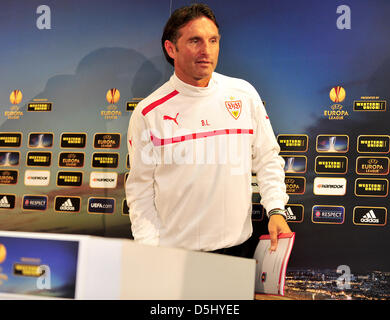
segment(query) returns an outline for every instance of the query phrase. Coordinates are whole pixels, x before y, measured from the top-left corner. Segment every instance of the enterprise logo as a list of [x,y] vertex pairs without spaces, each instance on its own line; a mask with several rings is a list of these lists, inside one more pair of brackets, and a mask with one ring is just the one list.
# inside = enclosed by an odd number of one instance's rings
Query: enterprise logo
[[326,195],[341,196],[346,194],[346,184],[347,182],[345,178],[332,178],[318,177],[314,179],[314,184],[313,191],[315,195]]
[[339,224],[340,224],[344,223],[345,213],[345,208],[341,206],[334,206],[320,205],[316,205],[318,206],[313,206],[312,211],[312,222],[315,223]]

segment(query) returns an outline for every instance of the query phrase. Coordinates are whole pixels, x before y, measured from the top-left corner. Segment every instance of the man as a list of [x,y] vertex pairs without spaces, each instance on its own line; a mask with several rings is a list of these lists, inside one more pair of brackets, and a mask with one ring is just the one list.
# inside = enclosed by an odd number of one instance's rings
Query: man
[[242,250],[252,234],[251,203],[252,190],[251,186],[252,172],[256,173],[263,205],[269,218],[268,228],[271,236],[271,250],[276,250],[278,233],[292,232],[287,224],[284,207],[288,200],[284,180],[284,161],[278,154],[280,150],[261,99],[254,88],[244,80],[227,77],[214,72],[218,61],[220,36],[218,24],[210,8],[201,4],[194,4],[175,11],[166,24],[162,38],[162,47],[167,60],[175,67],[171,79],[138,104],[130,119],[128,134],[128,144],[130,160],[130,170],[126,185],[126,194],[134,239],[145,244],[179,247],[188,249],[224,253],[245,256]]

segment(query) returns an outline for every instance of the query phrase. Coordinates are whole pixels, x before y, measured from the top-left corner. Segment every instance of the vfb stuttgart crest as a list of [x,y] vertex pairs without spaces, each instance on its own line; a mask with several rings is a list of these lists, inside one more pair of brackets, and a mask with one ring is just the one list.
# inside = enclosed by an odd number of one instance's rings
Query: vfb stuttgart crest
[[241,100],[238,100],[234,101],[225,101],[225,105],[227,109],[234,119],[238,119],[241,113],[242,109],[242,104]]

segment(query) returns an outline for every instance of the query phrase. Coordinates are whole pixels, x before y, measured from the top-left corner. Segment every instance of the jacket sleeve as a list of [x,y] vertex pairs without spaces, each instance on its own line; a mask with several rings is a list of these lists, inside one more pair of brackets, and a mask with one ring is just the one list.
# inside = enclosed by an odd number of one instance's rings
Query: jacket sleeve
[[153,146],[150,137],[150,131],[148,129],[145,117],[139,112],[140,106],[137,106],[136,110],[134,110],[130,119],[127,137],[127,145],[129,153],[130,167],[129,174],[125,184],[126,198],[129,209],[129,215],[131,223],[131,228],[134,239],[135,240],[145,244],[155,245],[159,245],[159,229],[160,223],[154,200],[154,174],[156,163],[153,153]]
[[263,104],[260,98],[255,100],[254,123],[255,132],[252,154],[252,169],[256,174],[261,199],[261,203],[267,212],[276,208],[284,209],[287,203],[289,198],[286,192],[284,166],[284,159],[279,155],[280,149],[273,131],[270,121]]

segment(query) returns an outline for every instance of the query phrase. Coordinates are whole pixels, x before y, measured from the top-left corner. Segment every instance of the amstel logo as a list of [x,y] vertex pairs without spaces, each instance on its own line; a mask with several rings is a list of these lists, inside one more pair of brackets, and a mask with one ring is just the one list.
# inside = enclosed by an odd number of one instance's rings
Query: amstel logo
[[346,94],[346,92],[344,88],[340,86],[337,86],[332,88],[329,94],[331,100],[335,103],[340,103],[345,100]]

